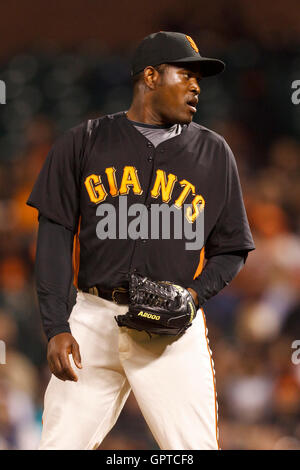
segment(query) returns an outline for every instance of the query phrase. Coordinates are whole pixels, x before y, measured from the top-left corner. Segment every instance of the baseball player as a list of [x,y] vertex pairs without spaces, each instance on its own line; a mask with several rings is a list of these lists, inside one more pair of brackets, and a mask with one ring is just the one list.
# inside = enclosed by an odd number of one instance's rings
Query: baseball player
[[[176,32],[159,32],[145,37],[136,50],[132,63],[133,97],[129,110],[87,121],[68,131],[53,145],[27,202],[39,211],[39,226],[36,259],[36,284],[43,326],[48,339],[47,357],[52,374],[45,396],[42,435],[39,449],[96,449],[115,423],[131,390],[153,435],[161,449],[218,449],[217,404],[213,363],[208,342],[203,305],[237,275],[254,245],[245,211],[235,159],[223,137],[192,121],[197,109],[200,79],[223,72],[224,63],[217,59],[202,57],[192,37]],[[197,249],[187,248],[192,228],[196,234],[203,229],[203,241]],[[152,219],[158,208],[170,210],[171,225],[166,233],[167,212],[162,212],[159,225]],[[76,304],[69,313],[69,295],[73,278],[77,289]]]

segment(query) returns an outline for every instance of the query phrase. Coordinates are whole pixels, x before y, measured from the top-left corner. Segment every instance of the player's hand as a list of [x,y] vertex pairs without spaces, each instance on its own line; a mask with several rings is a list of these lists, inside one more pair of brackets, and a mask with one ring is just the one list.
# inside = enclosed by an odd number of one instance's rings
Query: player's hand
[[191,288],[186,289],[189,291],[192,296],[195,303],[196,307],[199,307],[199,301],[197,293]]
[[68,380],[77,382],[78,378],[70,364],[69,356],[71,353],[75,364],[77,368],[81,369],[82,367],[79,346],[77,342],[74,337],[70,333],[66,332],[67,333],[61,333],[55,336],[50,339],[48,345],[47,358],[50,369],[53,374],[58,378],[64,381]]

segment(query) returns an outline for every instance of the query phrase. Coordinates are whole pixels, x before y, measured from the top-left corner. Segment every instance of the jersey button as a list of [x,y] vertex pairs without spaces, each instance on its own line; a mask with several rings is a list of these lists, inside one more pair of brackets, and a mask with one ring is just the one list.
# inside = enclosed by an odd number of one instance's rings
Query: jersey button
[[152,148],[153,146],[154,145],[150,142],[147,142],[147,147]]
[[151,156],[147,156],[149,157],[147,158],[149,162],[152,162],[153,161],[153,157],[150,155]]

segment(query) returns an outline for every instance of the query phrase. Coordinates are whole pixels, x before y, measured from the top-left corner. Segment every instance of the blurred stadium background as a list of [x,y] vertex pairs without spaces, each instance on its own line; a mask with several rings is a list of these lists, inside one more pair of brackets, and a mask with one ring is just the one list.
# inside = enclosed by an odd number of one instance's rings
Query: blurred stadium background
[[[263,0],[259,2],[235,0],[192,1],[164,0],[149,3],[68,0],[47,2],[43,0],[11,1],[0,4],[0,79],[6,82],[7,101],[0,109],[0,337],[7,346],[6,364],[0,365],[0,449],[34,449],[39,439],[44,392],[49,378],[46,356],[46,342],[41,328],[34,285],[34,263],[37,223],[37,213],[24,205],[48,151],[54,140],[60,133],[88,118],[127,109],[131,99],[129,72],[130,56],[135,46],[144,36],[159,30],[180,31],[192,36],[204,55],[219,57],[227,63],[226,73],[219,77],[203,80],[199,108],[195,120],[223,135],[233,149],[238,163],[247,209],[257,248],[249,257],[246,266],[233,283],[208,303],[205,309],[215,365],[219,406],[220,445],[224,449],[300,449],[300,366],[292,363],[292,342],[300,337],[300,107],[291,102],[292,82],[300,79],[300,8],[298,0]],[[101,445],[101,449],[158,449],[131,395],[116,426]]]

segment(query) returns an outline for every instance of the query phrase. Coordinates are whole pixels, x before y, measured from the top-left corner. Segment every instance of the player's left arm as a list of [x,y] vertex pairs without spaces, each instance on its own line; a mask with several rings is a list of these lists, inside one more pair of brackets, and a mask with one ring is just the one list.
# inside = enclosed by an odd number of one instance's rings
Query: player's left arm
[[210,298],[216,294],[233,280],[243,267],[249,252],[256,248],[255,247],[250,229],[244,204],[242,190],[235,158],[230,148],[223,138],[218,161],[226,164],[226,169],[223,176],[222,170],[219,170],[220,178],[225,176],[224,187],[224,204],[220,215],[214,227],[205,243],[205,255],[208,260],[201,274],[189,286],[196,301],[200,307]]
[[193,282],[188,289],[192,296],[197,307],[200,307],[212,297],[219,293],[222,289],[230,283],[243,267],[247,256],[247,251],[239,251],[230,253],[217,255],[209,258],[202,272]]

